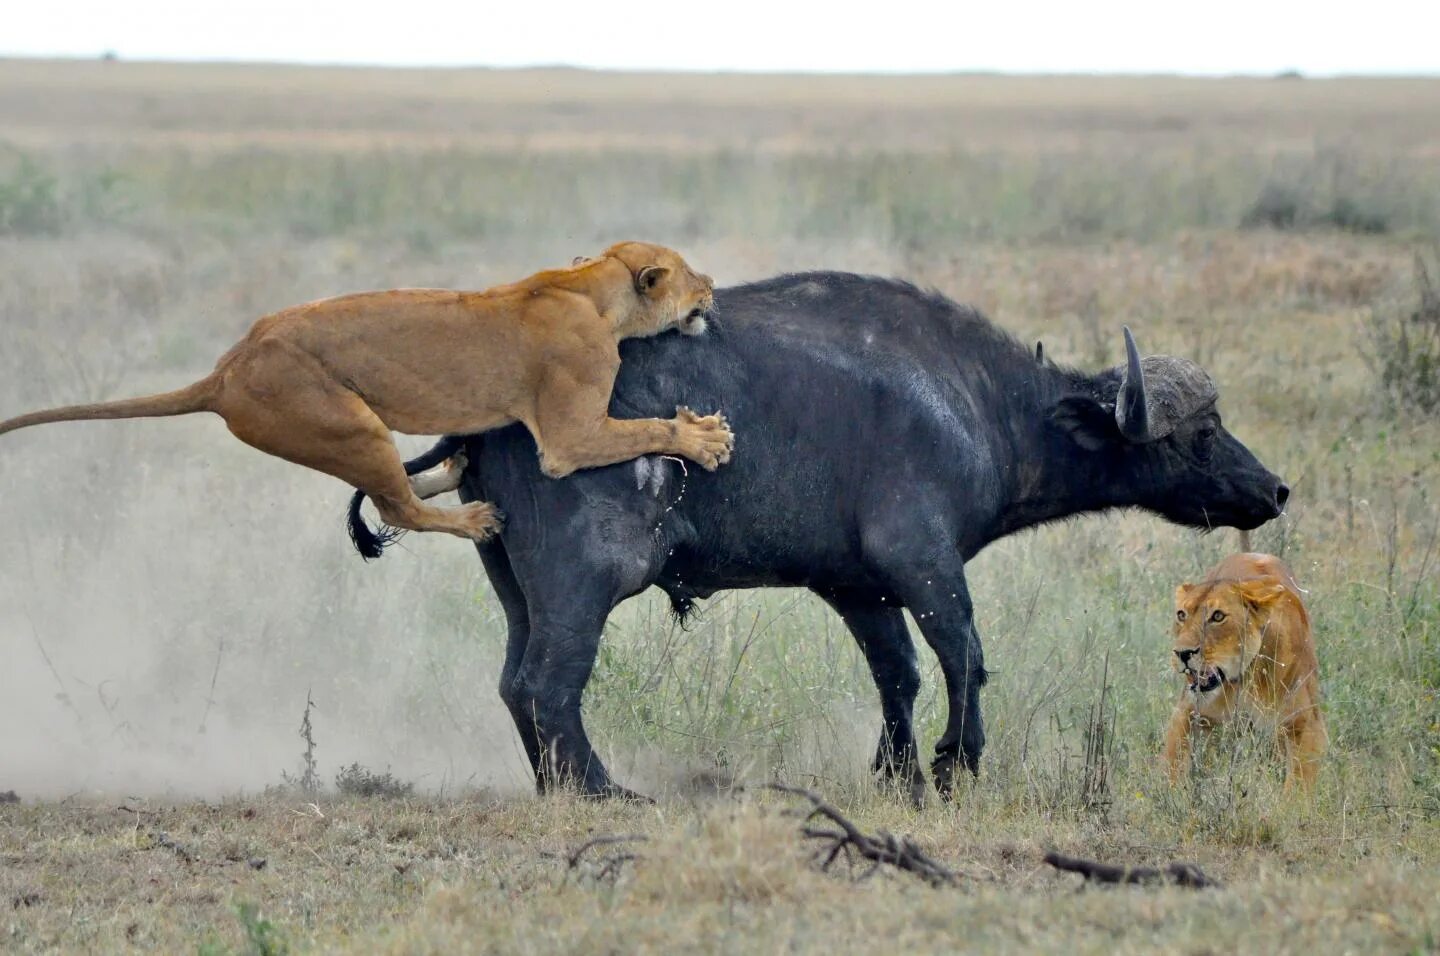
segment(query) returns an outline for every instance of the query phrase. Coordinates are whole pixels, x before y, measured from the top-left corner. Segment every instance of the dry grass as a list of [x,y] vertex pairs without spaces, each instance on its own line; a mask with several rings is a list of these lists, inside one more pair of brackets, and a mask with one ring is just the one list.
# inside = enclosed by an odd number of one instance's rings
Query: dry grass
[[[0,787],[25,799],[0,808],[0,945],[16,949],[313,950],[833,950],[872,946],[1107,951],[1435,949],[1440,839],[1440,426],[1428,416],[1391,413],[1362,354],[1374,319],[1405,321],[1415,308],[1411,260],[1440,234],[1435,82],[616,77],[571,73],[361,71],[0,62],[0,136],[19,149],[0,160],[0,412],[169,387],[198,376],[263,311],[332,293],[393,285],[481,286],[629,235],[671,242],[726,283],[815,265],[903,275],[973,303],[1062,361],[1094,366],[1119,360],[1119,324],[1131,323],[1145,348],[1196,357],[1216,374],[1227,423],[1296,488],[1288,516],[1256,537],[1298,569],[1316,624],[1333,750],[1312,803],[1285,801],[1268,748],[1245,733],[1222,736],[1197,781],[1171,792],[1153,762],[1175,687],[1167,663],[1170,591],[1235,547],[1232,534],[1197,537],[1135,514],[1083,520],[998,543],[972,564],[972,585],[994,679],[984,696],[990,739],[985,775],[954,805],[914,813],[872,790],[864,769],[880,720],[864,662],[832,613],[800,591],[720,594],[685,634],[647,594],[613,615],[585,711],[618,776],[661,797],[655,808],[529,798],[527,768],[493,688],[504,633],[498,607],[464,545],[421,535],[375,566],[361,566],[341,533],[344,488],[250,452],[207,419],[60,426],[0,438],[0,648]],[[908,834],[969,877],[948,892],[883,873],[861,883],[815,871],[779,799],[700,793],[775,778],[818,788],[867,828]],[[1188,858],[1226,882],[1224,891],[1082,890],[1037,862],[1044,846],[1141,864]],[[311,692],[321,780],[355,763],[415,783],[424,796],[394,801],[256,794],[299,769],[296,727]],[[1237,229],[1249,207],[1277,181],[1322,212],[1342,197],[1386,216],[1388,234]],[[602,833],[647,835],[615,880],[555,857]],[[944,714],[924,651],[920,733],[933,742]]]
[[[785,800],[737,798],[639,808],[556,799],[539,802],[474,797],[440,802],[242,801],[175,807],[134,802],[124,808],[49,805],[8,810],[0,820],[5,866],[0,879],[8,946],[23,950],[137,948],[251,951],[258,920],[273,925],[272,938],[297,949],[372,952],[665,952],[680,946],[702,952],[844,951],[883,942],[922,952],[970,948],[1065,952],[1322,951],[1423,951],[1437,941],[1435,834],[1397,814],[1388,826],[1335,829],[1293,806],[1281,841],[1234,845],[1147,826],[1108,826],[1060,818],[1038,833],[1033,820],[980,799],[916,815],[870,797],[848,808],[862,827],[910,833],[925,849],[964,873],[957,889],[930,888],[910,875],[885,870],[859,882],[863,868],[817,870]],[[1050,845],[1134,863],[1189,859],[1226,883],[1222,890],[1079,888],[1079,880],[1041,865],[1041,852]],[[625,847],[639,857],[612,874],[602,873],[603,847],[569,867],[570,852],[601,833],[639,833],[648,839]],[[239,906],[256,908],[247,930]]]

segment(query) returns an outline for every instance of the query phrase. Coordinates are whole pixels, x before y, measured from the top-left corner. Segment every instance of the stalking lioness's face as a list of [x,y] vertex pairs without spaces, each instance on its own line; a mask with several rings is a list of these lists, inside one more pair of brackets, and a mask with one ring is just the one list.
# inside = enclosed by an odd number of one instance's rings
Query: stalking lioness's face
[[634,321],[628,324],[632,330],[627,337],[645,337],[676,328],[686,335],[697,335],[705,331],[707,319],[714,306],[713,281],[709,276],[695,272],[678,253],[666,247],[642,242],[622,242],[611,246],[601,254],[601,258],[613,258],[624,264],[632,276],[635,292],[643,303]]
[[1264,616],[1262,612],[1284,592],[1283,584],[1264,580],[1242,580],[1180,585],[1176,592],[1176,617],[1173,665],[1188,679],[1190,690],[1200,696],[1215,692],[1225,683],[1239,683],[1261,650],[1262,634],[1259,625]]

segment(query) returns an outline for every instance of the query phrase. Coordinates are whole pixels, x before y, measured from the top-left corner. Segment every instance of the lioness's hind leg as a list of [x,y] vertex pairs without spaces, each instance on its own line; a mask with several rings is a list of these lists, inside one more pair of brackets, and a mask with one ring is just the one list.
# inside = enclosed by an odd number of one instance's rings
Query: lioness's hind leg
[[384,521],[396,527],[416,531],[441,531],[481,542],[498,530],[502,516],[493,505],[480,502],[450,509],[426,505],[416,494],[388,428],[359,395],[335,381],[312,357],[283,343],[264,343],[243,367],[235,369],[216,408],[234,435],[257,449],[341,479],[370,495]]
[[468,463],[468,459],[463,449],[435,467],[411,476],[409,481],[417,497],[427,499],[459,488],[462,482],[464,471]]

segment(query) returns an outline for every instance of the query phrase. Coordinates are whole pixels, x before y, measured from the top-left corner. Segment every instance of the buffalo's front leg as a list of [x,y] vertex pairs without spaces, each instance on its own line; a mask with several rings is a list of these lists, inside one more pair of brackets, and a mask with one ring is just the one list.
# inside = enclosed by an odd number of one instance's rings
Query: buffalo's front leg
[[921,683],[913,642],[905,622],[903,612],[894,600],[887,606],[875,592],[821,592],[822,597],[839,613],[864,653],[880,697],[883,725],[872,768],[877,775],[904,788],[916,807],[923,805],[927,783],[920,769],[913,727],[913,706]]
[[977,776],[985,739],[978,694],[987,680],[980,639],[973,625],[973,609],[959,556],[936,567],[911,568],[896,576],[894,586],[937,656],[946,682],[949,709],[945,732],[936,745],[936,755],[931,767],[941,797],[950,798],[959,762]]

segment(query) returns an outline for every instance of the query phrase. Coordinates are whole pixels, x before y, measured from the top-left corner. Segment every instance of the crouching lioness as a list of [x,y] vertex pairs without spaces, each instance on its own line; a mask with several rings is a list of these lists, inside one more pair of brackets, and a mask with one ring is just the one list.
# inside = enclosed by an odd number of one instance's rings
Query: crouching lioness
[[698,335],[713,304],[713,283],[667,247],[626,241],[566,268],[541,272],[519,282],[478,292],[408,289],[347,295],[293,307],[259,319],[244,340],[224,354],[209,377],[180,390],[148,397],[40,411],[0,422],[0,433],[47,422],[168,416],[207,411],[220,415],[236,437],[262,451],[339,478],[370,495],[385,521],[402,530],[441,531],[482,541],[499,528],[500,513],[486,501],[449,509],[426,505],[415,493],[390,434],[473,434],[520,421],[534,434],[545,472],[553,477],[650,454],[684,455],[710,471],[729,460],[734,440],[724,418],[679,408],[674,419],[610,419],[607,409],[619,365],[618,340],[671,330]]
[[1166,733],[1164,755],[1172,781],[1178,780],[1190,758],[1192,731],[1208,730],[1239,715],[1250,717],[1258,727],[1273,728],[1287,753],[1286,787],[1310,786],[1327,745],[1327,734],[1319,706],[1318,664],[1309,619],[1298,588],[1288,567],[1276,556],[1251,553],[1231,556],[1213,568],[1200,584],[1181,584],[1176,591],[1174,666],[1186,678]]

